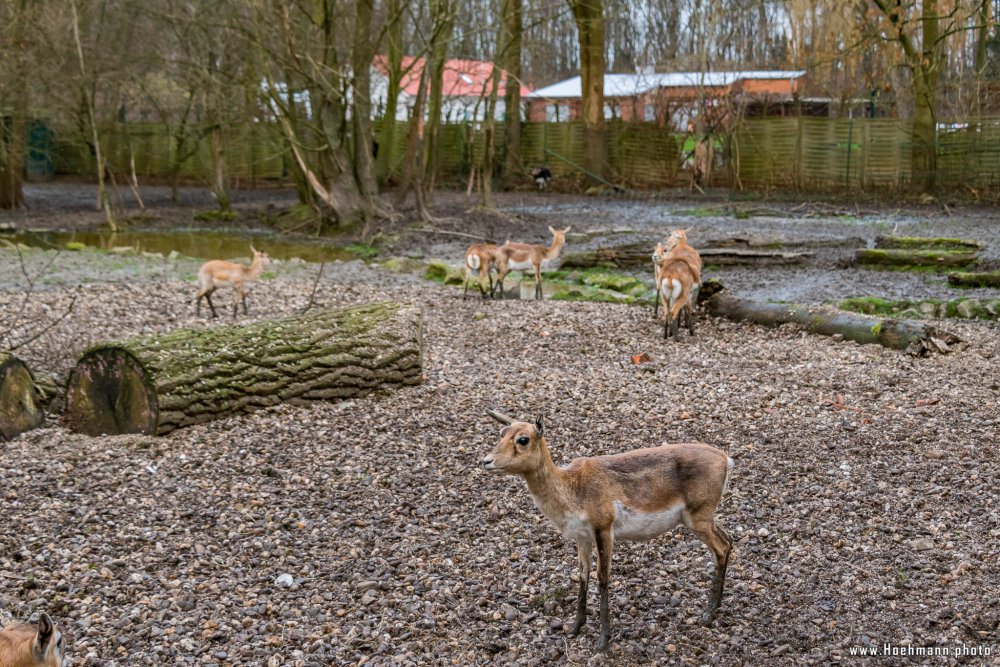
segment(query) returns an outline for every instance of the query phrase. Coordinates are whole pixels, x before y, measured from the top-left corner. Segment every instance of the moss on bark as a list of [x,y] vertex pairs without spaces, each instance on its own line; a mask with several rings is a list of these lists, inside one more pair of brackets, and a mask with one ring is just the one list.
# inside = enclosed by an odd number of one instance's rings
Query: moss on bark
[[70,376],[67,391],[67,421],[73,429],[90,434],[136,432],[162,435],[175,429],[232,414],[244,413],[283,402],[362,396],[380,387],[419,384],[421,376],[421,314],[418,308],[385,302],[352,308],[320,310],[283,320],[209,329],[185,329],[101,345],[84,352]]

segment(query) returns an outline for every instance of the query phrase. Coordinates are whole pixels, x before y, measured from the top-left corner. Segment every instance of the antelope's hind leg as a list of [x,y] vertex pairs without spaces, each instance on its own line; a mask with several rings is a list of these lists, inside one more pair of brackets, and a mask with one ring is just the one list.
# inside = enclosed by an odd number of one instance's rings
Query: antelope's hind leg
[[703,625],[708,626],[714,622],[722,597],[729,557],[732,551],[732,543],[729,537],[715,522],[713,518],[692,521],[692,530],[699,539],[712,551],[715,562],[715,570],[708,605],[701,619]]

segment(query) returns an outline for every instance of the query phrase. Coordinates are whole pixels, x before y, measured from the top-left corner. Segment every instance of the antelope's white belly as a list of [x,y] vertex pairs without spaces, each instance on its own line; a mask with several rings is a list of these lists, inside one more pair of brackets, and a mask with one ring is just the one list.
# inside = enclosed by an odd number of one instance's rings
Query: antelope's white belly
[[681,503],[665,510],[654,512],[643,512],[629,508],[621,503],[615,503],[616,515],[613,525],[614,540],[639,541],[648,540],[658,536],[682,523],[684,507]]
[[585,541],[593,539],[593,527],[584,517],[580,516],[568,515],[559,527],[560,531],[564,537],[577,541]]
[[518,261],[510,260],[508,263],[508,268],[512,270],[518,270],[522,271],[533,270],[534,266],[531,261]]

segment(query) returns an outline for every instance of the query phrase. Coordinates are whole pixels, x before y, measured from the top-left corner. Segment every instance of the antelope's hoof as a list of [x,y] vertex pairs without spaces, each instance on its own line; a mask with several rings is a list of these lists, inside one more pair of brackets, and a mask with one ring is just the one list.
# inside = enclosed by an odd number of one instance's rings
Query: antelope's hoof
[[585,620],[577,620],[569,630],[567,634],[572,637],[578,636],[585,624]]
[[701,618],[701,624],[706,627],[710,627],[714,623],[716,616],[716,612],[712,611],[705,611]]
[[609,636],[602,634],[598,641],[597,646],[597,651],[602,652],[607,651],[609,646]]

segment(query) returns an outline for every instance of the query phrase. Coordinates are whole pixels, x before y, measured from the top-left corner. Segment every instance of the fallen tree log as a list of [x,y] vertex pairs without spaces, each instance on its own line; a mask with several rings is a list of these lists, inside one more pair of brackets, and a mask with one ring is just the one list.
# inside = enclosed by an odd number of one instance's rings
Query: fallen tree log
[[[560,268],[651,268],[654,244],[633,244],[585,251],[563,253]],[[745,264],[759,265],[788,264],[800,263],[812,257],[814,252],[797,252],[735,247],[698,248],[705,263],[722,265]]]
[[24,362],[10,353],[0,353],[0,440],[9,440],[24,432],[39,427],[44,421],[45,411],[39,390],[30,371]]
[[164,434],[181,427],[288,402],[363,396],[377,389],[419,384],[422,376],[422,314],[418,308],[387,302],[349,308],[312,311],[303,315],[282,320],[206,329],[185,329],[99,345],[82,354],[67,382],[65,419],[70,428],[90,435],[131,433]]
[[924,249],[887,249],[877,248],[869,249],[865,248],[856,250],[856,259],[859,264],[904,267],[908,266],[917,267],[960,267],[972,264],[977,261],[977,253],[973,251],[955,251]]
[[875,247],[886,249],[920,249],[927,250],[936,249],[950,251],[961,251],[972,252],[981,250],[984,245],[976,241],[954,238],[932,237],[913,237],[877,235],[875,241]]
[[967,287],[991,287],[1000,288],[1000,272],[953,272],[948,274],[947,279],[948,284],[952,286]]
[[764,303],[735,297],[725,292],[720,292],[703,302],[709,313],[736,321],[745,321],[771,327],[792,323],[802,326],[811,333],[826,335],[840,335],[845,339],[864,344],[875,343],[894,349],[905,350],[915,355],[922,355],[931,351],[948,352],[950,345],[961,341],[958,337],[926,323],[913,320],[876,319],[843,312],[829,307],[810,307],[794,304]]

